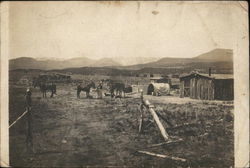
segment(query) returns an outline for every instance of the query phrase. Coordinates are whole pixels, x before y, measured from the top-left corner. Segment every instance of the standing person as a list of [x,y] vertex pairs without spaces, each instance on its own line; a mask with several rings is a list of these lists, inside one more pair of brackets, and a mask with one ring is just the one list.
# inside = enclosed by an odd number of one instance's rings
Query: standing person
[[32,94],[30,88],[28,87],[26,91],[25,97],[26,101],[26,107],[27,109],[25,110],[29,110],[31,107],[32,99],[31,101],[31,96]]
[[102,89],[103,85],[102,87],[103,83],[101,80],[97,87],[97,92],[99,100],[100,99],[102,99]]
[[51,85],[51,89],[50,87],[51,91],[51,96],[49,97],[53,97],[54,94],[56,94],[56,86],[52,81]]
[[31,97],[32,93],[30,89],[31,88],[27,88],[25,96],[26,102],[27,118],[27,130],[26,143],[27,151],[35,152],[33,150],[33,143],[32,128],[32,121],[31,106],[32,101]]

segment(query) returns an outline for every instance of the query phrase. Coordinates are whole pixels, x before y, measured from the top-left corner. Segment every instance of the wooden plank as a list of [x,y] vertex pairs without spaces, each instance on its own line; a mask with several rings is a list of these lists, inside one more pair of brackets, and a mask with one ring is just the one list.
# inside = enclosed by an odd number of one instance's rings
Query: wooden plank
[[167,133],[160,120],[158,116],[154,110],[153,107],[148,100],[145,100],[144,102],[144,106],[145,104],[147,108],[148,106],[148,108],[156,123],[165,141],[166,139],[166,142],[169,138],[169,135]]
[[180,86],[180,97],[183,98],[184,96],[184,81],[181,81]]
[[18,122],[16,121],[19,121],[24,115],[28,113],[28,110],[26,110],[26,111],[22,113],[23,114],[19,116],[13,123],[9,125],[9,129],[10,128],[16,123]]
[[143,121],[143,105],[141,104],[139,108],[140,110],[141,115],[140,113],[139,125],[139,134],[141,132]]
[[193,88],[194,90],[193,83],[193,79],[190,79],[190,98],[193,98]]
[[145,154],[158,157],[163,158],[171,159],[177,161],[186,162],[186,159],[181,158],[177,157],[170,156],[161,154],[154,153],[146,151],[139,151],[137,152]]
[[167,145],[180,142],[183,142],[183,139],[177,139],[179,140],[172,141],[164,142],[158,144],[154,144],[147,147],[149,148],[156,147],[164,145]]

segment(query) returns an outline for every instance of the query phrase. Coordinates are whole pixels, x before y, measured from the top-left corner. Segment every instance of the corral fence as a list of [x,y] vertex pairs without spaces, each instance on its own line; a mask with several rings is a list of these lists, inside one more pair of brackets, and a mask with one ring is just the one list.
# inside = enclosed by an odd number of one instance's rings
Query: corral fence
[[[208,111],[188,111],[185,109],[181,109],[177,112],[166,111],[162,108],[156,107],[147,100],[144,99],[143,94],[143,90],[141,90],[141,102],[139,106],[140,115],[139,122],[139,133],[141,133],[143,128],[143,122],[146,118],[145,112],[149,112],[153,118],[156,125],[161,135],[164,140],[164,142],[156,144],[150,146],[153,147],[160,146],[173,143],[179,143],[185,141],[177,136],[172,137],[168,132],[181,135],[187,130],[186,133],[191,132],[192,128],[196,128],[193,132],[198,129],[201,129],[201,131],[197,131],[197,136],[195,133],[195,137],[200,138],[207,137],[211,132],[207,130],[213,130],[213,124],[218,122],[224,135],[226,132],[227,122],[231,122],[233,119],[231,111],[225,112],[227,113],[222,112],[218,113],[217,111],[215,112],[209,111],[209,113],[205,113]],[[187,159],[174,157],[172,156],[164,155],[151,152],[142,150],[137,151],[140,153],[157,157],[166,158],[178,161],[185,162],[187,161]],[[160,121],[165,121],[169,127],[166,130],[163,123]],[[173,122],[174,119],[178,122]],[[213,122],[211,124],[210,118]],[[162,115],[165,112],[167,114]],[[187,104],[191,106],[191,104]]]

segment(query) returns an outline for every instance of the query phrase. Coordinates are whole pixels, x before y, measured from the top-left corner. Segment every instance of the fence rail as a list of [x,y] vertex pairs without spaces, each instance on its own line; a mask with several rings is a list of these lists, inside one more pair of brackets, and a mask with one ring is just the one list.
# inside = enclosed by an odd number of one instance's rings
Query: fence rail
[[24,115],[28,113],[28,110],[27,110],[23,112],[22,115],[17,118],[13,123],[9,125],[9,129],[10,128],[18,122],[16,121],[18,121],[24,116],[26,116]]

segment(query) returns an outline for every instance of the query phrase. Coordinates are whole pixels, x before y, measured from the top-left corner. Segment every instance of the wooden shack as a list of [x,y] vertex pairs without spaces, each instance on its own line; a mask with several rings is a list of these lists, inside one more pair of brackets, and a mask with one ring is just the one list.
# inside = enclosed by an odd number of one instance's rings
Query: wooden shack
[[203,74],[195,72],[190,74],[186,75],[180,77],[180,97],[189,97],[194,99],[209,100],[233,100],[234,98],[234,84],[233,75],[229,74]]

